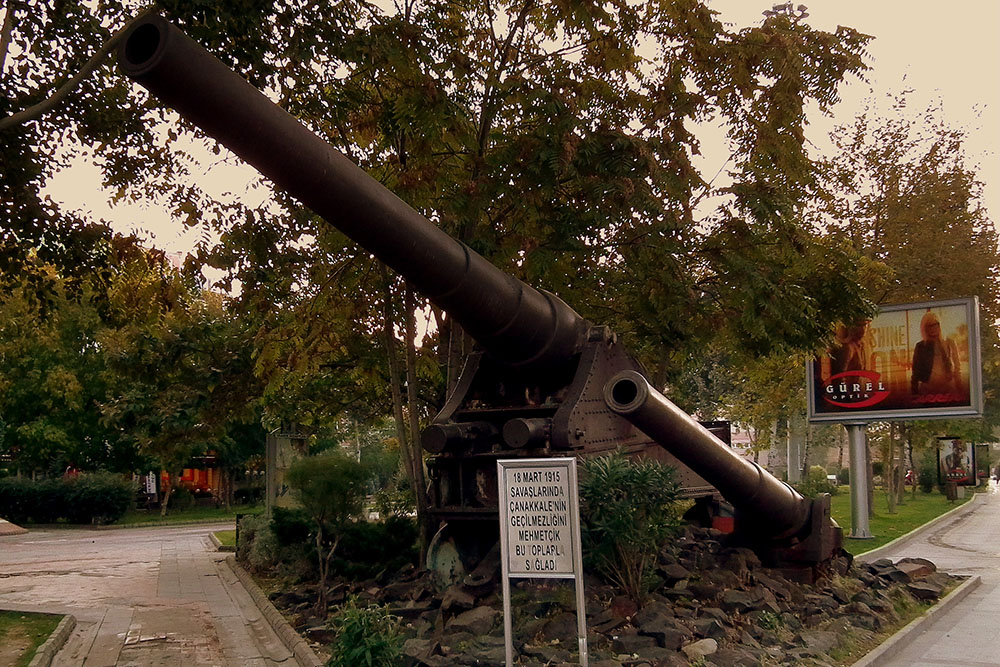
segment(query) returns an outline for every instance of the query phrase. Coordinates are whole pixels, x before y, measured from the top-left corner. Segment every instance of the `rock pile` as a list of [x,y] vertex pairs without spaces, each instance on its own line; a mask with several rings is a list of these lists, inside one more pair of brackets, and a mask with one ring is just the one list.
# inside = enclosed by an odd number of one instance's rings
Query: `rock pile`
[[[607,585],[589,576],[585,582],[589,656],[592,667],[678,666],[692,664],[723,667],[750,665],[827,665],[899,619],[898,609],[939,597],[955,578],[937,571],[933,563],[921,559],[885,560],[853,565],[847,556],[836,558],[816,584],[795,583],[780,571],[763,567],[752,550],[724,546],[724,536],[710,529],[690,528],[659,556],[656,585],[641,609]],[[335,603],[349,594],[385,605],[402,618],[408,638],[404,649],[407,665],[433,667],[456,665],[504,666],[503,605],[498,590],[470,591],[456,585],[439,592],[430,574],[408,568],[388,580],[336,586],[333,597]],[[554,580],[512,580],[514,642],[517,664],[536,667],[571,664],[577,660],[577,619],[572,585]],[[308,614],[313,598],[306,592],[291,590],[271,597],[307,638],[324,642],[327,630]]]

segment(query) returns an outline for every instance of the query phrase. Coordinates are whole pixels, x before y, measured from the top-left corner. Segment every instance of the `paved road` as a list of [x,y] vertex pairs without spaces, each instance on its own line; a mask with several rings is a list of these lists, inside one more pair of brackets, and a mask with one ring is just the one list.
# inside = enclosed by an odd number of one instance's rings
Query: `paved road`
[[1000,490],[991,482],[991,491],[985,498],[972,500],[970,511],[960,511],[917,536],[878,554],[896,560],[903,557],[922,557],[933,561],[940,569],[953,574],[973,575],[981,577],[982,584],[951,610],[943,614],[928,629],[908,643],[882,664],[897,667],[933,667],[954,666],[971,667],[1000,665],[1000,543]]
[[232,526],[189,526],[98,531],[83,529],[36,530],[23,535],[0,537],[0,608],[21,611],[71,613],[79,624],[54,662],[61,667],[160,666],[263,667],[298,664],[282,644],[209,539],[210,532]]

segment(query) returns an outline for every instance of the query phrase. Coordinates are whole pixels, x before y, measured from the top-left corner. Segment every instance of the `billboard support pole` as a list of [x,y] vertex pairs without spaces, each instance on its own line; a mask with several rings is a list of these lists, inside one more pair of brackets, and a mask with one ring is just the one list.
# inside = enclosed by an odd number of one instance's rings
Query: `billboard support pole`
[[867,442],[866,423],[848,423],[844,425],[847,431],[849,446],[851,503],[852,526],[849,537],[855,539],[869,539],[873,538],[869,525],[868,484],[866,457]]

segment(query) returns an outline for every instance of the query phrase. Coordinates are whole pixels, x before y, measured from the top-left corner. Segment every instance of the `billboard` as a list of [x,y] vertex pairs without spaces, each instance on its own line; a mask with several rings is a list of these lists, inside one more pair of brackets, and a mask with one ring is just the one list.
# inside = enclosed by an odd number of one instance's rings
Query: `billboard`
[[978,482],[975,472],[976,467],[974,454],[975,450],[974,445],[959,438],[947,437],[938,438],[938,483],[953,483],[965,486],[975,486]]
[[808,364],[807,375],[809,421],[860,422],[878,420],[898,420],[980,416],[982,412],[981,372],[977,299],[966,299],[885,306],[873,320],[838,328],[834,345],[828,351]]

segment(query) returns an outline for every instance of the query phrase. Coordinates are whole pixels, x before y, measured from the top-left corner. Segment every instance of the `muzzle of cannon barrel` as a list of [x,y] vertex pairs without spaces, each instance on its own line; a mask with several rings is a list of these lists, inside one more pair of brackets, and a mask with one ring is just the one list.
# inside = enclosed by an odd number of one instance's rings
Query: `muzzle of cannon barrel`
[[214,138],[405,278],[425,296],[448,313],[489,353],[504,363],[529,366],[562,364],[578,352],[590,325],[556,296],[533,288],[498,269],[463,244],[443,232],[222,63],[162,17],[152,15],[133,24],[122,40],[118,54],[121,70],[186,119]]
[[740,530],[749,531],[760,537],[781,540],[799,536],[810,529],[812,516],[811,502],[785,483],[775,478],[756,464],[743,458],[652,387],[642,375],[633,371],[624,371],[615,375],[604,385],[604,397],[608,407],[625,418],[714,486],[737,511],[737,518],[743,525]]

